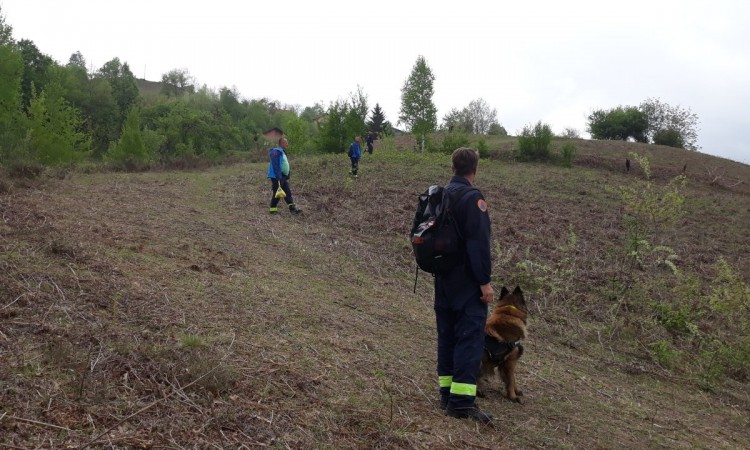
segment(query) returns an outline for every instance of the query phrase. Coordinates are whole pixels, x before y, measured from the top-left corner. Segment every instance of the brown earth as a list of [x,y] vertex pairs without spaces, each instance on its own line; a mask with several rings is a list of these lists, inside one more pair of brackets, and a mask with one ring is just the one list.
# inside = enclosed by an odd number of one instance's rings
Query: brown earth
[[[0,196],[0,447],[22,448],[750,448],[750,395],[744,381],[726,377],[711,390],[701,389],[689,368],[671,369],[657,363],[642,340],[631,337],[637,322],[614,326],[612,308],[602,293],[609,275],[607,253],[621,242],[624,232],[616,196],[606,189],[636,176],[619,169],[630,149],[651,153],[656,173],[677,174],[687,162],[689,210],[670,243],[681,256],[680,266],[710,279],[710,263],[722,255],[750,282],[749,167],[697,154],[631,144],[578,142],[580,164],[572,170],[552,166],[514,163],[503,156],[513,141],[497,142],[495,156],[481,165],[478,181],[492,209],[496,285],[525,283],[514,268],[524,260],[543,265],[571,257],[575,271],[565,292],[530,287],[531,329],[517,375],[525,400],[521,406],[500,398],[500,385],[480,404],[498,416],[494,428],[443,417],[436,404],[435,337],[430,278],[422,273],[413,294],[414,268],[406,238],[417,196],[428,184],[447,180],[450,165],[447,156],[378,152],[363,159],[358,180],[348,179],[346,157],[336,155],[293,159],[292,189],[305,214],[268,216],[265,163],[246,163],[194,172],[75,174],[11,189]],[[573,228],[580,244],[572,255],[561,248]],[[724,169],[721,181],[705,178],[711,165]]]

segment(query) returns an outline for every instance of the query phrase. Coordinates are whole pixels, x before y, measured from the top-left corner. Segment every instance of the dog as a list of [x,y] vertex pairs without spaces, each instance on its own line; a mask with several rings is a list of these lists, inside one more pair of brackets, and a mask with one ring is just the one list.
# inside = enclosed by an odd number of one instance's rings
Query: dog
[[489,383],[497,370],[505,385],[507,398],[514,402],[521,403],[522,391],[517,388],[515,373],[517,363],[523,353],[523,348],[519,342],[527,336],[527,326],[528,310],[526,306],[523,291],[517,286],[511,294],[503,285],[500,294],[500,298],[487,320],[485,328],[485,350],[482,361],[477,387],[477,396],[484,397]]

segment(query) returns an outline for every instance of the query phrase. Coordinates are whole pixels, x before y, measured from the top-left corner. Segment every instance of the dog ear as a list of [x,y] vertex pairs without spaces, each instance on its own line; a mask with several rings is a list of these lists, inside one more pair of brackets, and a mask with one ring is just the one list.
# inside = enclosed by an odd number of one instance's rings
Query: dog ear
[[523,292],[520,287],[520,286],[517,285],[514,290],[513,293],[514,294],[523,294]]
[[509,293],[508,289],[504,286],[502,286],[500,294],[500,298],[506,297],[505,296]]

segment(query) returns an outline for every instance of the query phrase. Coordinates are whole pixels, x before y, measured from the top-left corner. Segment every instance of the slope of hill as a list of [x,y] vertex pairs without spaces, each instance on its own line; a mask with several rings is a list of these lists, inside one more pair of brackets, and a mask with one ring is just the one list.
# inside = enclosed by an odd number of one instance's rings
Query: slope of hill
[[[652,153],[655,167],[679,172],[685,164],[647,146],[605,143],[579,150],[583,166],[572,169],[507,161],[502,142],[496,159],[482,161],[477,185],[485,192],[492,212],[496,286],[521,284],[528,292],[532,329],[518,375],[525,403],[517,406],[501,398],[499,387],[480,403],[499,417],[494,428],[444,417],[437,407],[431,278],[421,275],[414,295],[414,268],[406,238],[417,196],[428,185],[446,180],[451,166],[447,156],[377,151],[362,160],[359,180],[347,177],[347,158],[339,155],[293,158],[292,188],[305,215],[267,216],[268,187],[264,162],[240,164],[197,172],[78,174],[0,196],[0,445],[12,448],[152,447],[297,448],[749,448],[750,402],[746,381],[734,374],[704,386],[690,367],[667,367],[649,344],[663,339],[662,335],[645,336],[642,305],[618,303],[607,289],[613,255],[622,245],[625,233],[618,197],[611,189],[636,177],[618,169],[627,149]],[[749,282],[750,229],[749,167],[708,158],[689,162],[687,172],[726,164],[725,174],[745,182],[732,186],[695,177],[686,190],[688,212],[668,242],[681,258],[676,264],[708,282],[717,256],[723,256]]]

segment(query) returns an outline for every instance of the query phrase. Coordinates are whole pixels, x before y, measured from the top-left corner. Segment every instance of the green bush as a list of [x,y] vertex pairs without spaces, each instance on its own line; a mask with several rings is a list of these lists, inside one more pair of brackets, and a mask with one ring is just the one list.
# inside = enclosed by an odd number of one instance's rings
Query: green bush
[[488,158],[489,156],[489,147],[485,138],[484,137],[480,137],[477,143],[476,148],[479,153],[481,159],[482,158]]
[[576,147],[572,142],[567,142],[562,146],[561,151],[561,156],[562,162],[565,167],[572,167],[573,161],[575,157],[576,151]]
[[668,146],[678,148],[684,148],[684,140],[682,135],[679,130],[671,129],[664,129],[657,131],[654,135],[653,140],[654,144]]
[[529,125],[525,126],[518,138],[517,158],[521,161],[544,161],[549,159],[551,142],[553,135],[550,126],[539,121],[533,127]]
[[462,131],[454,131],[448,133],[444,135],[441,145],[442,152],[449,154],[452,154],[454,150],[459,148],[468,146],[470,142],[469,139],[468,134]]

